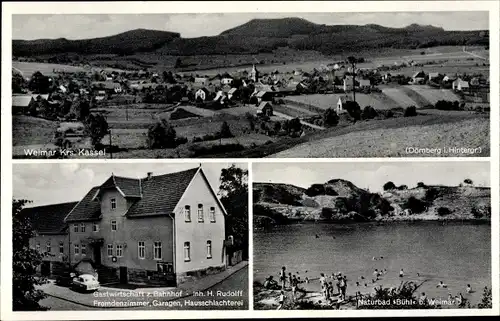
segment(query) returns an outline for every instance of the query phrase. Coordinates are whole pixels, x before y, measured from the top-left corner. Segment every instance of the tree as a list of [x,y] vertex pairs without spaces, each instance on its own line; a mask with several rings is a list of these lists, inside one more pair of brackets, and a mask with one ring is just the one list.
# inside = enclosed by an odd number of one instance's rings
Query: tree
[[354,101],[346,101],[343,106],[344,109],[348,111],[349,115],[355,119],[356,120],[360,120],[361,118],[361,111],[360,107],[358,103]]
[[237,167],[233,163],[230,167],[222,169],[220,177],[219,197],[227,212],[226,223],[226,235],[232,235],[236,241],[239,240],[244,259],[248,257],[248,239],[249,235],[248,228],[248,170]]
[[362,115],[362,119],[374,119],[378,114],[376,110],[372,107],[370,106],[366,106],[363,110]]
[[174,68],[178,68],[182,67],[182,62],[180,58],[177,58],[175,64]]
[[415,106],[410,106],[406,108],[404,112],[404,117],[412,117],[417,116],[417,111]]
[[383,185],[383,187],[384,191],[396,189],[396,185],[391,181],[388,182]]
[[85,120],[90,114],[90,105],[88,101],[87,100],[83,100],[79,102],[79,115],[78,119],[81,120]]
[[161,122],[158,122],[150,127],[148,130],[148,144],[150,149],[159,148],[176,148],[176,131],[166,120],[162,119]]
[[34,288],[45,283],[45,278],[35,276],[37,268],[42,262],[43,255],[29,246],[29,239],[35,235],[28,217],[24,216],[21,212],[24,207],[30,201],[24,200],[13,200],[12,207],[13,207],[12,218],[13,246],[12,285],[13,311],[26,311],[47,310],[49,309],[40,305],[38,302],[46,297],[43,291]]
[[418,188],[424,188],[427,186],[422,182],[418,182],[417,185]]
[[85,132],[91,139],[92,146],[96,147],[100,145],[102,139],[105,135],[109,133],[109,127],[107,122],[105,118],[101,113],[96,115],[90,114],[85,121]]
[[451,210],[449,208],[445,207],[439,207],[437,210],[438,215],[441,216],[445,216],[451,214]]
[[328,108],[323,114],[323,124],[326,126],[336,126],[339,122],[339,117],[336,112],[332,108]]
[[470,179],[468,178],[463,181],[465,184],[472,185],[473,183],[474,182]]
[[231,133],[230,127],[226,121],[224,121],[221,126],[220,133],[220,137],[223,138],[230,138],[235,136]]

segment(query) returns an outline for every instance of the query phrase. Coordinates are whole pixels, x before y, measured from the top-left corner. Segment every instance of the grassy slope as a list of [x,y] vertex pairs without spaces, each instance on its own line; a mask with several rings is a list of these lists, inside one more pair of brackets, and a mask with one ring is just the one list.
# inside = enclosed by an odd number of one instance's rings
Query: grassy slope
[[471,119],[479,119],[487,123],[488,118],[467,114],[462,115],[444,116],[427,115],[405,118],[396,118],[383,120],[360,122],[353,125],[346,125],[342,127],[336,127],[317,132],[300,138],[286,138],[275,143],[258,147],[240,152],[223,154],[224,155],[215,155],[212,157],[225,157],[234,158],[238,157],[253,158],[259,158],[268,156],[286,150],[303,143],[311,143],[326,138],[336,137],[342,135],[358,132],[381,129],[390,130],[400,128],[405,128],[411,126],[426,126],[444,124],[451,124]]
[[47,120],[23,115],[14,115],[12,119],[13,131],[12,130],[13,140],[13,146],[44,144],[51,142],[57,126],[57,122]]

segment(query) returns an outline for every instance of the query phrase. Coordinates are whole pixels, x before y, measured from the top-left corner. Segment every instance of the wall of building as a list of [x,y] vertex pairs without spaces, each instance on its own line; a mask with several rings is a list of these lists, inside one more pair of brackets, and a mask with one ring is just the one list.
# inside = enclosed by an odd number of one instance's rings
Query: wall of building
[[[176,245],[175,272],[179,275],[183,273],[225,265],[225,251],[223,246],[225,238],[225,220],[222,208],[220,208],[214,195],[211,193],[209,185],[199,172],[194,178],[190,186],[186,191],[175,211],[175,235]],[[190,261],[184,261],[184,242],[190,242]],[[198,204],[203,204],[204,214],[204,222],[198,222]],[[191,207],[191,222],[185,222],[185,216],[184,209],[187,204]],[[207,242],[209,239],[212,243],[212,258],[207,258]],[[210,207],[215,207],[215,223],[210,221],[209,213]]]
[[[44,261],[48,261],[63,262],[65,257],[69,252],[69,239],[68,235],[62,234],[56,235],[38,235],[30,239],[29,243],[32,249],[36,249],[36,245],[40,243],[40,252],[45,254],[46,250],[46,245],[48,241],[51,245],[51,252],[43,258]],[[62,242],[63,244],[63,253],[60,253],[60,248],[59,244]]]
[[[156,241],[162,242],[162,262],[173,263],[173,237],[172,232],[173,228],[172,219],[168,216],[161,216],[130,219],[124,216],[132,202],[128,201],[116,190],[112,189],[108,189],[101,194],[101,205],[102,219],[98,221],[99,232],[92,232],[92,222],[85,222],[86,226],[85,233],[74,233],[72,224],[70,225],[71,243],[89,243],[88,238],[103,239],[103,243],[100,247],[101,259],[101,263],[106,266],[116,268],[123,266],[131,269],[148,270],[153,271],[157,269],[156,263],[159,262],[153,259],[153,243]],[[145,241],[145,259],[139,259],[138,252],[138,241]],[[86,258],[90,258],[95,260],[94,254],[91,246],[87,245],[87,253]],[[123,245],[123,257],[117,257],[116,256],[117,245]],[[113,256],[107,256],[107,244],[113,245]],[[82,259],[82,255],[76,256],[72,254],[72,262],[76,262]],[[111,209],[111,199],[116,198],[116,209]],[[117,223],[117,231],[112,231],[112,222],[115,219]],[[116,257],[116,261],[114,263],[112,257]]]

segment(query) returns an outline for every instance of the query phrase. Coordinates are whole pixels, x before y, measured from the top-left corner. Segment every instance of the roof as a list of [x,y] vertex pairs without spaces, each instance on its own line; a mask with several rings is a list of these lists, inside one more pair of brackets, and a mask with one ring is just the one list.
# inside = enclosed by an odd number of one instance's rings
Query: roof
[[237,90],[237,88],[232,88],[227,92],[230,94],[234,94]]
[[99,189],[114,188],[118,189],[121,194],[125,197],[141,197],[141,183],[140,179],[129,178],[117,176],[113,175],[99,187],[101,188]]
[[258,97],[262,97],[268,92],[264,91],[260,91],[254,96]]
[[28,106],[32,99],[32,96],[30,95],[13,95],[12,98],[12,106],[15,107],[28,107]]
[[109,177],[101,186],[94,186],[73,209],[66,217],[66,222],[77,221],[88,221],[99,220],[101,216],[101,207],[99,199],[96,197],[101,189],[110,188],[116,188],[126,197],[134,197],[136,200],[129,209],[125,216],[130,217],[142,217],[171,214],[194,177],[200,168],[194,168],[184,171],[151,177],[151,178],[137,179],[114,176]]
[[437,72],[431,72],[433,73],[429,73],[429,78],[434,78],[439,77],[439,73]]
[[412,77],[413,78],[420,77],[418,78],[425,77],[425,73],[422,71],[418,71],[420,72],[416,72]]
[[199,167],[187,170],[158,176],[154,176],[147,180],[142,180],[143,197],[131,206],[126,215],[129,217],[140,217],[156,215],[167,215],[172,213],[187,188],[198,171]]
[[87,193],[66,217],[65,220],[66,222],[77,221],[87,221],[96,220],[100,219],[101,211],[101,207],[100,202],[96,199],[93,198],[99,190],[99,186],[95,186]]
[[340,96],[342,97],[339,97],[339,101],[342,103],[345,103],[350,100],[346,97],[344,96]]
[[91,86],[99,88],[112,89],[121,88],[121,85],[118,83],[107,81],[103,81],[105,82],[92,82]]
[[20,215],[25,215],[30,218],[33,229],[39,234],[63,234],[66,227],[64,219],[77,203],[78,202],[69,202],[65,203],[55,204],[35,207],[25,208],[21,211]]
[[267,106],[265,105],[269,105],[272,109],[272,105],[268,102],[261,102],[258,107],[258,110],[262,110]]

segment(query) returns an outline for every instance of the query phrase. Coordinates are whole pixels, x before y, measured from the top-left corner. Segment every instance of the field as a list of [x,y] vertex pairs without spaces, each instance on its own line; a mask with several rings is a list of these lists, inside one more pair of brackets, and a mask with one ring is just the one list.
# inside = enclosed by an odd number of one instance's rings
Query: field
[[[91,72],[95,70],[100,70],[101,68],[93,67],[89,68],[85,68],[80,66],[76,66],[60,64],[30,62],[29,62],[12,61],[12,65],[13,69],[18,71],[22,73],[24,77],[31,77],[32,74],[38,71],[45,75],[55,75],[55,70],[59,71],[63,71],[68,73],[87,72]],[[102,68],[109,71],[115,70],[119,72],[123,71],[123,70],[112,68]]]
[[12,122],[13,130],[12,132],[13,146],[33,145],[42,144],[47,144],[51,142],[54,136],[55,131],[57,127],[57,122],[47,120],[23,115],[13,115]]
[[[302,104],[315,106],[324,109],[331,108],[335,108],[340,97],[346,96],[343,94],[311,94],[313,95],[289,96],[286,98],[289,100],[294,101]],[[376,109],[382,110],[399,107],[401,106],[390,98],[382,94],[375,93],[373,94],[366,94],[356,93],[356,100],[359,104],[362,109],[366,106],[371,106]],[[352,98],[351,92],[348,97]]]
[[[426,125],[409,125],[398,128],[383,128],[353,132],[302,144],[270,156],[280,158],[285,157],[429,157],[444,156],[448,157],[471,156],[489,156],[489,120],[485,118],[477,118],[455,122]],[[481,148],[477,154],[469,155],[455,152],[438,154],[424,153],[414,154],[405,150],[409,147],[424,148],[447,148],[452,147]],[[448,114],[440,117],[450,117]],[[437,114],[430,117],[439,117]]]
[[441,100],[456,101],[461,101],[460,97],[455,94],[452,90],[444,89],[433,89],[426,86],[420,86],[416,85],[414,86],[405,86],[407,88],[414,91],[432,104],[434,105],[437,101]]

